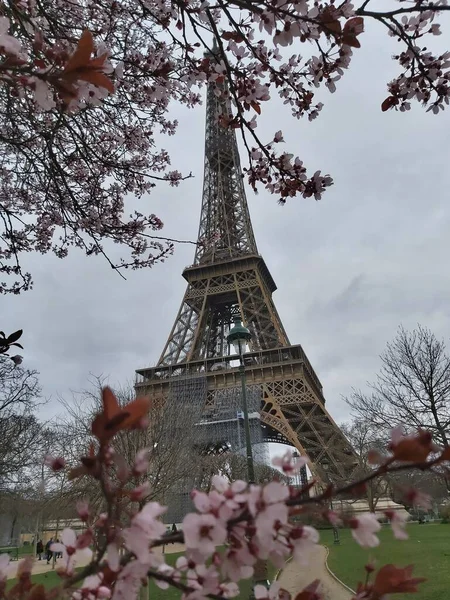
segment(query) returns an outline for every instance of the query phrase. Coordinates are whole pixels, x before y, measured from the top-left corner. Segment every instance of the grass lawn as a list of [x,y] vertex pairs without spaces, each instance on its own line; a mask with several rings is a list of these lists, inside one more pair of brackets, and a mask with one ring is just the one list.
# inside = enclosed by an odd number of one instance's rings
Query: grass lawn
[[[170,587],[166,590],[162,590],[155,585],[151,580],[149,583],[149,592],[148,596],[149,600],[179,600],[181,596],[181,592],[174,588]],[[50,588],[56,586],[61,580],[55,571],[48,571],[48,572],[36,575],[32,577],[32,581],[37,584],[43,584],[45,588]],[[236,600],[247,600],[250,594],[251,588],[251,580],[246,580],[240,583],[241,593]],[[174,565],[177,559],[182,553],[166,554],[166,562],[170,565]],[[269,581],[271,581],[275,578],[276,569],[270,564],[268,570]],[[10,589],[16,583],[17,579],[10,579],[7,583],[7,589]]]
[[[56,571],[49,571],[44,573],[43,573],[32,576],[33,583],[38,584],[42,584],[45,588],[49,588],[54,587],[61,582],[61,578],[57,575]],[[7,579],[7,590],[17,583],[17,579]]]
[[[154,582],[150,580],[149,585],[149,600],[179,600],[181,596],[181,592],[174,588],[170,587],[166,590],[162,590],[156,586]],[[239,585],[241,590],[240,594],[237,598],[237,600],[248,600],[250,595],[252,582],[249,580],[242,580]],[[178,557],[183,555],[183,553],[175,553],[171,554],[166,554],[166,560],[167,564],[174,565]],[[268,579],[273,582],[277,569],[270,564],[268,566]]]
[[[341,546],[333,546],[333,535],[331,530],[321,531],[321,542],[329,547],[330,552],[328,562],[330,569],[346,584],[355,589],[358,581],[365,579],[364,566],[371,558],[375,559],[377,567],[390,563],[400,566],[414,564],[414,575],[428,578],[426,582],[420,584],[418,593],[414,595],[414,600],[448,600],[450,596],[450,525],[430,524],[412,524],[407,527],[409,535],[409,540],[403,541],[395,540],[389,527],[384,526],[379,535],[381,544],[378,548],[366,550],[362,548],[354,541],[349,530],[340,530]],[[396,600],[411,600],[411,595],[396,595]]]

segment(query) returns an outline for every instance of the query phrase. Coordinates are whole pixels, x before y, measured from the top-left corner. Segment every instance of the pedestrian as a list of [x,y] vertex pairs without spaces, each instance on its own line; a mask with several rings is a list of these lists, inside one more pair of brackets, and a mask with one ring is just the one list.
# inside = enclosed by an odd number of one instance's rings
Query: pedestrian
[[38,556],[38,560],[41,560],[44,549],[43,544],[41,539],[37,542],[36,549],[36,555]]
[[46,543],[45,549],[46,553],[47,564],[49,564],[51,559],[53,555],[53,553],[50,548],[50,547],[53,543],[53,538],[49,538],[51,539]]
[[[62,552],[58,552],[55,554],[55,558],[57,558],[55,559],[62,558]],[[60,543],[59,539],[57,537],[56,542],[56,543]]]

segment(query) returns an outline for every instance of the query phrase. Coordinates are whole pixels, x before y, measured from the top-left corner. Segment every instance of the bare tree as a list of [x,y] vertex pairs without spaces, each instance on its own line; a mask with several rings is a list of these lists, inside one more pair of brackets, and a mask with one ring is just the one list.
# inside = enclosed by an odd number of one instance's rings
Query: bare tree
[[40,398],[41,389],[39,385],[36,371],[27,370],[15,365],[11,360],[4,356],[0,356],[0,490],[15,488],[26,480],[27,486],[32,476],[30,471],[42,458],[43,426],[34,415],[36,409],[42,402]]
[[433,433],[436,440],[445,447],[449,446],[450,424],[450,359],[446,352],[445,341],[438,340],[430,330],[420,325],[410,333],[401,327],[394,341],[388,344],[386,350],[381,356],[382,366],[375,382],[369,385],[371,393],[367,394],[355,390],[347,401],[356,416],[368,420],[376,430],[389,430],[398,425],[402,425],[409,429],[425,428]]
[[[135,484],[149,483],[150,489],[147,500],[157,499],[162,501],[166,493],[179,481],[191,475],[194,465],[194,433],[190,426],[189,407],[174,403],[156,404],[151,406],[148,418],[148,427],[144,430],[129,431],[118,435],[114,441],[114,451],[125,459],[127,465],[132,466],[138,451],[144,448],[148,449],[149,463],[148,472],[135,480]],[[58,420],[59,438],[64,440],[64,445],[59,449],[69,464],[78,464],[80,455],[85,455],[91,439],[91,424],[93,416],[99,412],[100,406],[101,389],[104,383],[101,378],[96,378],[91,389],[72,395],[71,401],[60,399],[64,409],[64,415]],[[91,481],[86,478],[79,478],[65,490],[74,497],[87,497],[94,506],[103,501],[100,490],[94,489]],[[126,404],[136,396],[133,385],[129,384],[115,392],[120,404]]]
[[[373,423],[368,419],[358,418],[354,418],[351,422],[342,424],[341,429],[351,444],[357,455],[358,461],[358,472],[357,476],[362,478],[374,468],[368,462],[367,458],[369,450],[373,449],[381,451],[386,447],[386,438],[380,430],[374,427]],[[391,484],[385,477],[384,479],[370,480],[366,486],[367,499],[370,511],[375,511],[378,502],[381,498],[391,494]]]
[[[444,341],[439,339],[427,328],[420,325],[414,330],[409,332],[401,326],[394,340],[388,344],[381,357],[382,364],[381,369],[374,383],[369,384],[370,393],[364,393],[355,389],[347,400],[357,420],[367,423],[369,428],[381,438],[388,435],[392,428],[400,425],[410,431],[422,428],[430,431],[437,442],[448,448],[450,437],[450,358],[447,354]],[[450,482],[447,478],[446,485],[450,492]]]

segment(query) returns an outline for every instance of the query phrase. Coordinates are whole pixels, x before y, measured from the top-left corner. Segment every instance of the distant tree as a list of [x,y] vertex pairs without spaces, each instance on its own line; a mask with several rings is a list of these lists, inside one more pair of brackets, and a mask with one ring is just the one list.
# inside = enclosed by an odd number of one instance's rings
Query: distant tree
[[[383,432],[375,428],[370,420],[359,417],[360,418],[354,418],[351,422],[342,424],[341,428],[344,434],[350,442],[356,453],[359,464],[356,475],[361,478],[370,473],[373,469],[368,460],[368,454],[371,449],[381,451],[385,450],[386,444],[386,437],[383,437]],[[378,501],[383,497],[390,494],[390,484],[388,480],[379,478],[378,480],[370,480],[366,486],[367,498],[370,511],[375,511]]]
[[[190,475],[196,467],[194,456],[194,433],[190,423],[190,406],[184,407],[169,403],[163,405],[156,403],[150,407],[148,418],[148,428],[137,431],[128,431],[115,436],[113,450],[125,460],[125,466],[132,467],[137,452],[145,447],[148,451],[148,470],[133,480],[136,485],[148,484],[147,500],[162,500],[167,492],[180,480]],[[99,394],[103,383],[100,377],[93,381],[92,388],[73,395],[71,399],[60,399],[64,409],[64,415],[58,419],[58,438],[64,441],[60,449],[60,455],[64,457],[69,465],[78,463],[80,456],[85,455],[92,439],[91,424],[94,415],[100,411]],[[104,500],[100,490],[89,485],[89,479],[80,477],[73,484],[63,487],[65,492],[75,498],[88,498],[93,505],[100,509],[100,504]],[[118,390],[116,394],[120,403],[125,404],[135,397],[134,387],[130,384]]]
[[0,355],[0,490],[13,488],[20,485],[28,485],[32,477],[31,470],[43,457],[43,442],[44,428],[35,415],[36,408],[41,404],[41,392],[36,371],[25,369],[14,365],[12,361],[7,357]]
[[[450,435],[450,358],[446,351],[445,341],[439,339],[427,328],[420,325],[414,331],[408,331],[401,326],[394,340],[388,344],[380,358],[382,363],[381,369],[374,383],[369,384],[369,394],[356,390],[346,400],[357,419],[367,423],[369,428],[380,437],[388,437],[388,433],[393,427],[402,426],[409,432],[421,428],[431,431],[436,442],[445,447],[449,447]],[[447,485],[450,491],[450,480]]]
[[450,358],[447,353],[444,341],[439,339],[428,329],[419,325],[416,329],[410,332],[401,327],[398,331],[396,338],[387,347],[381,356],[382,367],[375,382],[369,385],[370,394],[355,390],[347,401],[355,415],[368,422],[375,431],[387,431],[398,425],[404,426],[409,430],[423,428],[432,432],[437,442],[447,448],[450,440]]

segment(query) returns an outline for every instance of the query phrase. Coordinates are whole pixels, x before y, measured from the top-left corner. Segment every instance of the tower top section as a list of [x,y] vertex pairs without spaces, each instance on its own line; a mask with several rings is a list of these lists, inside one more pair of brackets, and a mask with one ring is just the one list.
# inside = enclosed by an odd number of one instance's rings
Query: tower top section
[[[197,247],[194,264],[216,263],[251,254],[258,254],[246,198],[235,130],[224,126],[224,120],[232,116],[232,107],[227,87],[209,84],[207,90],[205,141],[205,159],[202,204],[198,237],[200,243]],[[211,60],[215,60],[214,52],[207,55]],[[217,91],[222,92],[219,97]]]

